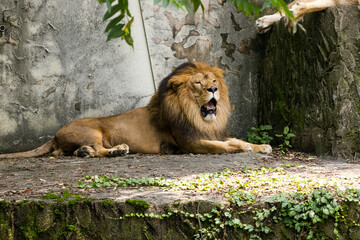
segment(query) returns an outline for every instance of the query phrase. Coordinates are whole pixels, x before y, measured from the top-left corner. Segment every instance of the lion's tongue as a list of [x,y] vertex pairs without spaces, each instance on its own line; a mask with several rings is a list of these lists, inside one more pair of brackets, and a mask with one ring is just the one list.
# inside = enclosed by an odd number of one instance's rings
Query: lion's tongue
[[204,107],[208,110],[215,110],[215,106],[213,102],[214,101],[211,101],[204,105]]

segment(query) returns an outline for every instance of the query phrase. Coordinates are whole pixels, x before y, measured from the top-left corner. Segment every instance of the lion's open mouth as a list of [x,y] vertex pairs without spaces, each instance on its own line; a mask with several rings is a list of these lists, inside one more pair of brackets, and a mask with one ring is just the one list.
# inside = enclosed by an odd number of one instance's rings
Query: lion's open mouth
[[216,115],[216,106],[217,102],[214,98],[212,99],[207,103],[202,106],[201,107],[201,113],[204,119],[207,115],[212,114]]

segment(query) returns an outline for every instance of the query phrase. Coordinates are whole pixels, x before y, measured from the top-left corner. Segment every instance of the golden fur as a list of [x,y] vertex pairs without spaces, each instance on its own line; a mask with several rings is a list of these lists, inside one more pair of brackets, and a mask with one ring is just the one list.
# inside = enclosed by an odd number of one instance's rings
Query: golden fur
[[56,133],[55,137],[37,149],[26,152],[0,155],[0,158],[29,157],[40,156],[50,152],[54,155],[73,154],[84,157],[94,157],[117,156],[130,152],[137,153],[168,153],[181,152],[204,153],[222,153],[256,151],[254,152],[270,153],[272,148],[268,145],[253,145],[238,139],[226,138],[226,129],[230,112],[230,105],[227,88],[223,78],[223,70],[203,63],[185,63],[177,68],[161,82],[158,90],[151,100],[148,106],[132,110],[115,116],[99,118],[87,118],[73,121],[63,127]]
[[[293,13],[295,20],[290,20],[288,19],[287,23],[289,31],[296,32],[297,23],[302,20],[305,14],[324,10],[327,8],[342,5],[360,5],[360,0],[295,0],[288,5],[289,10]],[[272,15],[267,15],[260,18],[256,20],[256,25],[257,29],[260,33],[264,33],[268,31],[274,23],[278,21],[285,16],[284,14],[278,12]]]

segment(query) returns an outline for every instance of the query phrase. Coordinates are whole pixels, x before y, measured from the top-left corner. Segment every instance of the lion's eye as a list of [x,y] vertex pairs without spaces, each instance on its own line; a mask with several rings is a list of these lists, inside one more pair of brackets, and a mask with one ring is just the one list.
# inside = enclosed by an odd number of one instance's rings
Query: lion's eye
[[195,83],[197,84],[201,84],[201,82],[199,81],[197,82]]
[[213,80],[213,83],[217,82],[215,81],[217,80]]

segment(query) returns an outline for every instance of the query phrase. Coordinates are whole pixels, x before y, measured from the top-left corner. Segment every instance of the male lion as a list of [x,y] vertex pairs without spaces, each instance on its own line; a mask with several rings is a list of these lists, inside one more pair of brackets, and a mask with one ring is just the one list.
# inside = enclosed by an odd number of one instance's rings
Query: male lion
[[31,157],[40,156],[50,152],[54,155],[72,154],[83,157],[106,157],[123,155],[128,152],[137,153],[167,153],[172,150],[195,153],[217,153],[253,152],[270,153],[272,150],[270,145],[254,145],[238,139],[226,137],[227,132],[226,128],[230,111],[230,105],[227,88],[223,79],[223,70],[203,63],[185,63],[177,68],[161,82],[158,90],[147,106],[135,109],[115,116],[98,118],[87,118],[73,121],[61,128],[51,140],[36,149],[26,152],[0,155],[0,158]]
[[[295,20],[293,21],[289,20],[288,25],[290,31],[291,27],[295,33],[296,31],[296,27],[298,22],[302,20],[305,14],[324,10],[327,8],[340,5],[360,5],[360,0],[295,0],[288,5],[289,10],[293,13]],[[256,27],[260,33],[264,33],[268,31],[274,23],[280,20],[285,14],[278,12],[272,15],[267,15],[260,18],[256,20]]]

